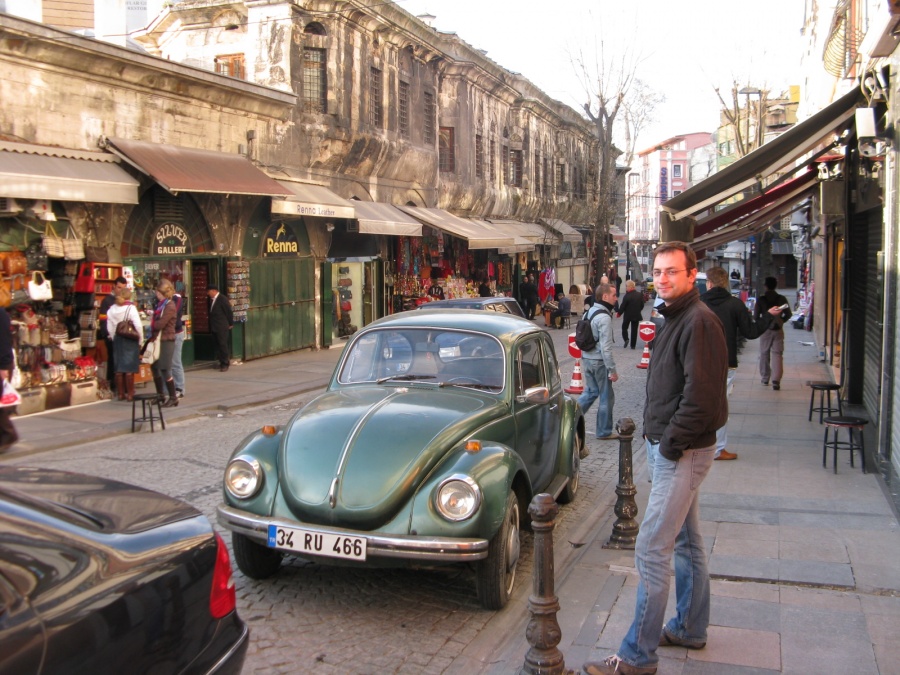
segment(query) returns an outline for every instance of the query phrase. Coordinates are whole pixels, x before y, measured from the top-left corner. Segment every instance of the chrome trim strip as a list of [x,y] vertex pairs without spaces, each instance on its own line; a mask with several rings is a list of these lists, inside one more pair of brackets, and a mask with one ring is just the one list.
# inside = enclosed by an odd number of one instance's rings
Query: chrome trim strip
[[367,541],[367,553],[371,557],[408,559],[439,562],[460,562],[484,559],[488,554],[488,539],[475,538],[424,537],[411,535],[391,535],[331,527],[312,525],[287,519],[258,516],[221,503],[217,508],[217,521],[221,526],[266,545],[269,525],[304,529],[316,533],[364,537]]

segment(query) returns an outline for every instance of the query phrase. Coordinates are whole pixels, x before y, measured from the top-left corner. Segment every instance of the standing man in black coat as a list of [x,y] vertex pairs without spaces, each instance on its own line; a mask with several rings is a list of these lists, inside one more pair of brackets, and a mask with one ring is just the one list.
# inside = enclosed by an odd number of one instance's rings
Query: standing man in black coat
[[629,342],[628,330],[631,326],[631,332],[630,343],[631,349],[635,349],[638,335],[638,329],[639,323],[642,319],[642,309],[644,305],[643,294],[636,290],[636,285],[634,281],[628,280],[625,285],[626,289],[626,293],[618,303],[617,316],[622,317],[622,324],[621,328],[624,342],[623,346],[628,346]]
[[[707,271],[706,291],[700,299],[714,312],[723,325],[728,355],[728,367],[726,397],[730,397],[738,364],[737,355],[739,334],[748,339],[757,339],[766,331],[770,323],[769,314],[763,314],[756,320],[752,319],[749,311],[742,302],[731,294],[728,274],[723,267],[715,267]],[[727,423],[716,432],[716,447],[715,460],[736,460],[738,455],[727,450]]]
[[520,291],[521,303],[525,316],[530,320],[534,319],[536,308],[539,301],[539,297],[537,288],[534,282],[534,278],[532,274],[528,274],[525,281],[520,286]]
[[209,328],[215,339],[216,345],[216,354],[219,364],[219,370],[224,373],[228,370],[230,362],[230,355],[229,342],[230,332],[233,327],[233,313],[229,298],[219,293],[218,287],[214,285],[208,285],[209,307]]

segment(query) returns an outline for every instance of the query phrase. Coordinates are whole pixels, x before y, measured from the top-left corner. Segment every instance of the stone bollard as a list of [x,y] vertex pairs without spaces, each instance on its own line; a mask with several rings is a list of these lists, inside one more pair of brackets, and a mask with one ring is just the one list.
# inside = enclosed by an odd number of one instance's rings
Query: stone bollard
[[634,549],[639,527],[636,518],[638,510],[635,500],[636,488],[633,481],[633,468],[632,439],[635,429],[635,424],[631,418],[621,418],[615,425],[620,438],[619,457],[619,481],[615,491],[618,496],[614,509],[617,519],[613,526],[613,531],[610,538],[602,547],[610,549]]
[[556,615],[560,607],[554,588],[554,562],[552,534],[559,508],[552,496],[544,492],[534,496],[528,510],[532,518],[532,527],[534,534],[534,555],[533,592],[527,604],[531,615],[526,631],[526,638],[531,646],[526,655],[524,664],[518,673],[530,675],[560,675],[566,673],[563,655],[557,647],[561,639],[561,631]]

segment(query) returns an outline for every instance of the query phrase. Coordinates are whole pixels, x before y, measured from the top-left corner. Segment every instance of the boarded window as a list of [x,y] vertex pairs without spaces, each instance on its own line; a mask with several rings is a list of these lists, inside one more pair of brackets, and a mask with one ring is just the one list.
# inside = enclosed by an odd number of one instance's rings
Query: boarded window
[[424,92],[424,117],[423,128],[424,144],[431,145],[435,143],[435,102],[433,93]]
[[534,182],[533,184],[535,192],[539,194],[542,192],[541,171],[541,162],[539,153],[536,152],[534,156]]
[[326,49],[304,48],[303,57],[303,84],[302,99],[304,112],[325,113],[327,109]]
[[502,176],[503,184],[507,186],[510,182],[509,173],[509,151],[508,147],[504,145],[505,146],[501,146],[501,158]]
[[409,84],[400,80],[398,95],[398,126],[400,137],[404,139],[409,139],[410,135],[409,120]]
[[556,181],[557,194],[562,194],[566,193],[567,189],[566,178],[566,168],[565,164],[557,164]]
[[369,120],[371,125],[378,128],[383,128],[383,98],[382,73],[380,69],[372,67],[370,70],[370,94],[369,101],[370,105],[369,114]]
[[523,166],[522,151],[520,150],[510,150],[509,166],[510,180],[510,184],[517,187],[522,187]]
[[483,178],[484,171],[483,152],[483,137],[477,133],[476,137],[475,150],[475,174],[477,178]]
[[441,172],[450,173],[455,173],[455,151],[454,128],[450,127],[441,127],[439,139],[439,167]]
[[496,180],[496,168],[495,163],[496,159],[495,141],[491,140],[490,143],[490,157],[489,159],[490,173],[488,177],[489,180]]

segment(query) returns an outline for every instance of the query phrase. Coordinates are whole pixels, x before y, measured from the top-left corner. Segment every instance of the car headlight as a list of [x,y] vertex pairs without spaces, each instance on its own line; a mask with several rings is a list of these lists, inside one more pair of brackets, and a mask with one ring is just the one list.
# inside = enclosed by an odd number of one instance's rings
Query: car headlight
[[263,485],[263,474],[259,463],[255,458],[238,457],[229,462],[225,474],[225,487],[230,494],[239,499],[246,499],[255,495]]
[[451,476],[440,484],[435,493],[435,505],[438,512],[446,519],[454,522],[466,520],[476,513],[480,506],[482,501],[481,491],[476,482],[467,476]]

